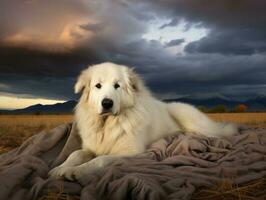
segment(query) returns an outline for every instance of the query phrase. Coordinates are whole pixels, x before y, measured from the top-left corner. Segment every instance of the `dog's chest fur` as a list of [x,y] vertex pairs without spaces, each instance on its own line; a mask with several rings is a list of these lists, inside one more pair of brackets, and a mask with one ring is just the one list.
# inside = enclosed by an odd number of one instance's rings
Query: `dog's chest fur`
[[123,115],[119,116],[111,116],[104,118],[103,117],[91,116],[88,114],[82,112],[82,116],[80,114],[75,117],[81,116],[77,121],[80,135],[82,140],[82,148],[85,150],[91,151],[97,155],[115,154],[118,155],[128,155],[138,153],[143,150],[143,147],[138,146],[143,143],[137,142],[138,138],[135,134],[137,131],[139,124],[138,120],[130,121],[128,117]]

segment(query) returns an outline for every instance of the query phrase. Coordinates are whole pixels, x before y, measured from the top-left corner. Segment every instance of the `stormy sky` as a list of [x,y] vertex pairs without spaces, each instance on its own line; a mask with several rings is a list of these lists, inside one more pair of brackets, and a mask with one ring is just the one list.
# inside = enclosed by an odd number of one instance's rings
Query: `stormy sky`
[[[32,0],[0,0],[0,108],[7,107],[2,104],[7,98],[22,101],[28,99],[42,102],[49,100],[66,100],[78,98],[73,94],[73,85],[79,72],[88,65],[95,64],[106,61],[110,61],[131,66],[146,80],[147,84],[159,98],[168,98],[198,94],[206,95],[219,93],[232,98],[243,99],[266,94],[266,1],[257,0],[134,0]],[[12,103],[11,108],[16,106]]]

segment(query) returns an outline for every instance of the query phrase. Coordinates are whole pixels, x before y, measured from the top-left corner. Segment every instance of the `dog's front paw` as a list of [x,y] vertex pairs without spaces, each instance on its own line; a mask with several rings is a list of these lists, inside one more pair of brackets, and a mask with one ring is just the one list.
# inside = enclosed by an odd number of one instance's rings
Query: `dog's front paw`
[[70,167],[58,166],[51,170],[48,174],[49,177],[56,179],[61,179],[65,178],[69,180],[75,180],[74,173],[75,169],[74,167]]
[[96,173],[95,169],[93,169],[88,166],[78,166],[72,170],[72,174],[69,174],[69,173],[65,175],[65,177],[66,179],[74,181],[74,180],[78,182],[83,185],[85,185],[90,181],[92,177],[91,176],[95,174],[96,174]]

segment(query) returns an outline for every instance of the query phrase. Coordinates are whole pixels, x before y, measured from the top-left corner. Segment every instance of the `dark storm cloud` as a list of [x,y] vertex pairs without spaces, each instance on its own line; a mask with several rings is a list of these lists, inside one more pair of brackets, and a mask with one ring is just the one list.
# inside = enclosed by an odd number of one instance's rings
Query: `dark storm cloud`
[[266,51],[266,32],[256,32],[252,30],[242,30],[224,31],[212,31],[208,36],[203,38],[198,41],[191,42],[185,47],[185,51],[192,53],[219,53],[228,55],[229,54],[247,55],[251,55],[255,53],[262,53]]
[[233,0],[235,1],[227,0],[201,0],[197,1],[191,0],[167,0],[169,1],[161,0],[156,1],[149,0],[151,7],[155,10],[162,15],[167,16],[171,19],[171,23],[167,23],[165,27],[170,26],[174,26],[179,23],[179,19],[184,19],[190,23],[202,23],[202,25],[208,26],[229,28],[238,27],[259,27],[263,28],[266,21],[265,13],[266,3],[265,1],[257,0],[249,1],[251,0]]
[[[0,7],[0,12],[3,7],[9,8],[11,13],[17,8],[19,13],[27,18],[25,19],[19,15],[14,14],[17,18],[12,25],[13,30],[7,36],[19,35],[18,40],[15,36],[15,42],[9,42],[4,39],[9,37],[0,37],[0,69],[1,73],[13,73],[27,75],[72,76],[76,76],[82,68],[88,65],[110,60],[116,60],[121,56],[132,56],[136,50],[131,49],[132,45],[140,44],[141,48],[148,48],[139,43],[142,35],[146,29],[146,23],[138,21],[135,9],[131,6],[122,4],[118,1],[118,3],[112,3],[111,1],[95,2],[89,2],[85,5],[79,1],[69,1],[61,0],[56,3],[54,8],[52,8],[52,2],[33,1],[35,10],[51,10],[51,13],[47,13],[41,18],[37,12],[31,13],[26,2],[16,4],[15,1],[4,1]],[[74,41],[74,47],[63,46],[65,41],[54,46],[53,41],[56,43],[60,34],[52,34],[52,42],[48,40],[49,44],[35,44],[37,41],[20,41],[21,35],[25,37],[28,33],[24,33],[19,21],[28,21],[28,15],[32,18],[44,23],[37,23],[36,27],[33,25],[32,29],[36,28],[37,33],[34,32],[34,36],[40,41],[45,40],[50,31],[53,32],[53,28],[46,27],[46,22],[52,26],[62,26],[61,32],[69,25],[67,21],[61,22],[61,17],[66,17],[70,15],[79,18],[81,14],[83,18],[86,8],[88,20],[77,22],[75,29],[69,31],[70,39]],[[76,4],[72,10],[61,10],[65,6],[70,9],[72,4]],[[86,34],[90,35],[86,39],[82,38]],[[149,18],[148,12],[147,15],[142,14],[143,17]],[[31,22],[27,22],[26,26],[30,26]],[[52,12],[58,10],[58,15]],[[6,30],[5,25],[1,30]],[[1,21],[4,25],[8,24]],[[27,11],[32,14],[26,14]],[[80,33],[80,30],[85,32]],[[87,23],[83,22],[90,21]],[[38,31],[43,30],[43,32]]]
[[[138,20],[136,7],[108,1],[102,2],[89,2],[84,6],[79,7],[81,1],[77,1],[75,8],[79,11],[77,17],[74,11],[65,10],[61,13],[60,9],[51,8],[51,2],[47,2],[48,6],[38,1],[34,1],[36,10],[52,10],[51,15],[43,16],[42,20],[55,26],[62,26],[61,32],[69,25],[68,22],[55,21],[62,16],[74,15],[78,20],[80,15],[84,14],[84,7],[89,11],[88,15],[88,20],[83,20],[77,23],[74,29],[69,31],[70,39],[74,41],[74,47],[68,48],[68,46],[62,48],[58,45],[52,46],[52,43],[39,45],[30,35],[30,42],[21,40],[21,35],[27,39],[29,32],[24,33],[19,23],[24,20],[21,14],[17,16],[19,19],[14,20],[9,33],[0,38],[0,61],[1,79],[0,83],[9,86],[0,89],[0,92],[11,93],[19,95],[29,94],[33,96],[50,98],[67,99],[75,98],[72,88],[77,75],[84,68],[89,65],[111,60],[126,64],[134,63],[132,57],[142,56],[148,51],[152,52],[150,58],[147,54],[147,59],[152,59],[160,50],[163,56],[162,45],[158,51],[159,43],[154,41],[149,42],[141,39],[142,34],[144,33],[147,27],[145,23]],[[18,2],[18,6],[14,1],[7,2],[6,0],[0,7],[10,8],[10,13],[17,9],[19,13],[22,11],[28,21],[26,12],[30,13],[31,20],[35,19],[41,22],[38,12],[31,13],[28,6]],[[42,25],[42,23],[37,23],[32,26],[34,39],[45,40],[50,31],[54,31],[53,29]],[[69,7],[74,1],[62,1],[57,2],[55,6]],[[15,42],[7,42],[6,38],[18,34],[19,42],[15,36]],[[57,42],[57,34],[51,34],[48,39]],[[146,19],[151,18],[150,13],[144,14],[141,15]],[[53,10],[58,10],[58,15],[53,15]],[[28,27],[32,22],[28,22],[22,27]],[[82,37],[87,34],[90,36],[86,38]]]
[[[214,93],[219,92],[230,96],[247,97],[249,93],[249,97],[255,96],[258,94],[265,94],[266,80],[266,69],[265,67],[266,59],[265,55],[254,55],[250,56],[246,55],[230,57],[217,54],[211,56],[207,54],[201,55],[190,55],[179,59],[178,62],[172,70],[160,70],[150,73],[146,76],[146,80],[151,88],[158,94],[162,94],[162,90],[172,94],[181,94],[185,95],[203,93]],[[245,87],[250,89],[244,92]]]
[[78,49],[71,50],[70,52],[52,52],[41,50],[32,49],[24,47],[0,46],[0,69],[2,74],[11,74],[32,75],[55,76],[76,76],[81,69],[85,67],[89,63],[96,63],[102,61],[97,54],[93,52],[88,50]]
[[185,42],[185,39],[183,38],[179,39],[172,40],[164,44],[166,45],[163,46],[167,47],[170,47],[177,46]]
[[6,87],[2,88],[1,87],[0,96],[2,92],[8,94],[11,96],[16,96],[29,98],[40,97],[54,99],[60,99],[65,100],[74,99],[78,97],[73,94],[73,86],[76,80],[75,78],[61,77],[53,78],[55,77],[39,76],[17,75],[13,74],[12,76],[8,75],[0,75],[0,80],[5,83]]
[[101,31],[103,27],[102,24],[83,24],[79,26],[81,27],[79,28],[81,28],[88,31],[97,32]]
[[[266,85],[266,61],[265,57],[266,43],[266,16],[265,12],[266,2],[259,0],[252,1],[246,0],[202,0],[198,1],[190,0],[183,0],[179,1],[171,0],[166,1],[138,0],[73,1],[69,0],[50,1],[10,1],[4,0],[0,4],[0,84],[9,86],[0,88],[0,92],[19,94],[29,94],[33,96],[66,99],[75,98],[72,88],[78,73],[89,64],[94,64],[106,61],[111,61],[132,66],[141,74],[151,88],[158,94],[182,94],[215,92],[219,91],[231,95],[255,95],[259,93],[266,93],[264,85]],[[163,44],[158,40],[147,40],[142,37],[149,29],[150,22],[155,19],[169,20],[159,28],[162,30],[185,22],[187,31],[192,27],[203,27],[209,30],[209,34],[200,40],[191,42],[186,45],[184,54],[178,56],[166,50],[167,47],[177,46],[186,42],[183,38],[170,41]],[[248,92],[244,92],[245,86]]]
[[[217,1],[202,0],[198,1],[191,0],[181,1],[170,0],[168,1],[161,0],[157,1],[149,1],[152,9],[160,15],[171,20],[159,28],[163,29],[171,26],[175,26],[184,21],[188,24],[188,28],[192,26],[204,27],[210,30],[209,34],[201,40],[190,43],[185,49],[189,54],[177,59],[168,59],[169,63],[157,67],[158,70],[150,70],[148,77],[149,83],[154,90],[159,93],[163,91],[184,93],[195,92],[203,92],[218,91],[233,94],[239,92],[238,86],[251,85],[254,90],[249,90],[249,94],[266,93],[265,85],[266,81],[265,77],[266,73],[265,67],[266,63],[265,57],[266,31],[265,25],[266,21],[266,13],[265,15],[266,2],[258,0],[253,1],[245,0],[241,0],[233,1],[229,0]],[[230,87],[236,89],[235,92],[228,90]],[[218,54],[230,55],[232,56],[223,56]],[[160,57],[155,63],[162,58]]]
[[264,52],[266,49],[266,30],[265,26],[266,20],[266,16],[265,12],[266,6],[266,1],[256,0],[252,1],[246,0],[238,0],[234,1],[228,0],[216,0],[212,1],[208,0],[193,1],[195,0],[177,1],[172,0],[168,1],[160,0],[153,4],[155,9],[169,18],[171,20],[160,28],[165,28],[171,26],[176,26],[181,20],[185,20],[189,24],[196,24],[210,29],[211,31],[209,35],[199,41],[193,42],[186,47],[186,51],[192,53],[198,52],[205,53],[241,54],[251,54],[259,52]]
[[162,25],[161,27],[160,25],[160,29],[164,29],[164,28],[178,25],[180,23],[180,19],[178,19],[174,17],[175,18],[171,19],[171,21],[167,23]]
[[191,55],[179,58],[178,67],[173,67],[177,65],[172,65],[172,70],[163,70],[159,73],[160,68],[157,68],[158,71],[155,71],[147,76],[149,82],[157,85],[161,88],[171,84],[173,91],[175,87],[174,84],[181,84],[185,82],[189,84],[216,84],[227,85],[238,84],[240,85],[248,83],[251,85],[254,84],[266,84],[265,76],[266,72],[265,65],[266,59],[265,55],[240,56],[229,57],[217,54],[210,56],[206,54],[202,55],[198,54],[199,55]]

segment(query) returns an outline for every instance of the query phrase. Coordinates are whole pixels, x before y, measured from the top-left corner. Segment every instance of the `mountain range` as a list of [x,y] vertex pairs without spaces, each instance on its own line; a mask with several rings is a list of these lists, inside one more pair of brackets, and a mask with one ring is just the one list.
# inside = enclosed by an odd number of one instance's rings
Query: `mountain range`
[[[232,109],[235,107],[240,104],[244,104],[248,107],[248,111],[266,111],[266,96],[258,96],[251,99],[249,99],[245,101],[234,100],[229,98],[222,95],[214,95],[206,96],[194,95],[190,95],[192,96],[187,96],[179,98],[166,99],[163,101],[168,102],[175,102],[175,101],[188,103],[197,106],[202,106],[206,108],[212,108],[218,105],[223,105],[227,107],[225,108]],[[46,105],[38,104],[21,109],[12,110],[6,111],[8,110],[0,110],[1,113],[15,114],[40,113],[54,114],[57,113],[72,113],[76,104],[78,102],[74,100],[70,100],[63,103],[59,103],[51,105]]]
[[244,101],[237,100],[228,98],[228,97],[221,95],[205,96],[200,96],[194,95],[196,96],[189,96],[178,98],[170,99],[166,99],[163,101],[168,102],[175,102],[175,101],[188,103],[197,106],[202,106],[206,108],[212,108],[218,105],[224,105],[227,109],[231,110],[233,109],[240,104],[243,104],[247,106],[249,112],[250,111],[266,111],[266,96],[263,95],[254,97],[255,98],[248,99]]
[[54,114],[58,113],[59,114],[68,113],[72,113],[74,108],[77,103],[75,100],[71,100],[63,103],[58,103],[51,105],[46,105],[38,104],[27,107],[22,109],[10,110],[2,110],[0,111],[1,113],[16,114],[28,114],[33,113],[37,114],[39,113]]

